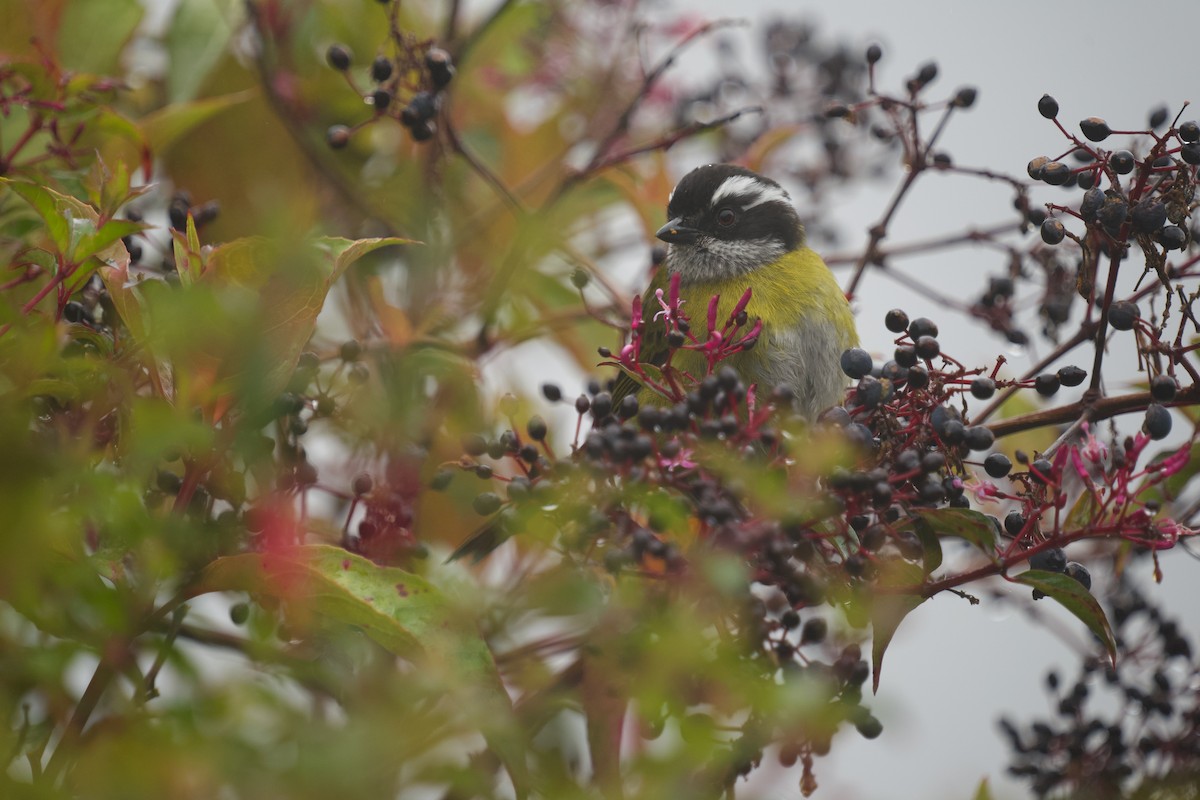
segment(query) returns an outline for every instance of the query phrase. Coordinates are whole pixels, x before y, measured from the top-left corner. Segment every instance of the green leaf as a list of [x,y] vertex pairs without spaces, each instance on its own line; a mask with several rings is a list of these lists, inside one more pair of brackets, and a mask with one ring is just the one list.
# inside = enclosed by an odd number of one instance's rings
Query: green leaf
[[[6,185],[15,193],[26,201],[42,219],[48,234],[57,252],[64,255],[68,252],[71,242],[71,221],[79,216],[88,217],[82,208],[76,210],[69,201],[86,208],[82,203],[38,184],[16,181],[6,178],[0,178],[0,183]],[[93,210],[90,218],[95,219],[99,217]]]
[[943,553],[940,542],[932,526],[922,518],[916,517],[913,521],[913,530],[922,544],[923,554],[922,558],[926,576],[930,575],[941,566],[943,559]]
[[394,567],[383,567],[340,548],[326,545],[287,547],[273,552],[243,554],[219,558],[210,563],[189,593],[189,597],[216,591],[243,591],[270,596],[284,602],[304,604],[307,610],[333,621],[356,627],[381,646],[402,657],[423,662],[422,669],[453,678],[465,693],[458,701],[476,703],[494,709],[480,715],[486,720],[482,731],[485,740],[505,764],[519,796],[525,796],[528,778],[519,733],[513,728],[512,707],[488,647],[472,619],[460,610],[440,589],[425,578]]
[[1116,659],[1116,645],[1111,627],[1101,606],[1083,585],[1064,574],[1038,570],[1029,570],[1013,577],[1014,581],[1031,587],[1053,599],[1078,618],[1097,636],[1104,645],[1114,666]]
[[981,781],[973,797],[973,800],[993,800],[993,796],[991,792],[988,779],[985,776]]
[[238,9],[241,4],[234,0],[189,0],[178,5],[164,39],[169,58],[166,79],[167,93],[172,105],[189,101],[196,97],[209,74],[227,52],[229,41],[233,33],[242,23]]
[[153,153],[159,157],[170,151],[174,144],[193,130],[226,109],[244,102],[255,96],[254,90],[246,90],[237,93],[185,103],[172,104],[146,116],[139,123],[142,135]]
[[[907,615],[927,599],[922,595],[907,593],[888,593],[884,591],[877,594],[872,610],[872,687],[874,692],[878,691],[884,654],[900,624]],[[920,585],[926,576],[921,566],[900,559],[884,563],[877,585],[880,589]]]
[[120,72],[119,57],[144,15],[144,4],[138,0],[88,0],[84,2],[71,2],[64,4],[56,51],[66,69],[97,74],[116,74]]
[[409,244],[410,240],[391,238],[355,240],[327,237],[316,240],[316,249],[306,248],[302,251],[261,237],[251,237],[234,241],[216,248],[208,256],[203,280],[217,284],[231,283],[255,292],[263,299],[261,329],[269,367],[263,378],[264,391],[269,396],[283,389],[305,344],[310,337],[331,286],[353,262],[370,252],[390,245]]
[[996,527],[988,516],[970,509],[947,508],[943,509],[915,509],[914,514],[926,523],[933,534],[939,537],[955,537],[964,539],[972,544],[990,558],[994,559],[996,555]]
[[461,615],[441,590],[422,577],[394,567],[383,567],[340,548],[324,545],[297,546],[275,552],[241,554],[215,559],[204,571],[189,596],[219,591],[243,591],[266,595],[282,601],[307,604],[308,610],[333,620],[359,628],[374,641],[395,654],[412,659],[427,658],[472,678],[499,681],[489,648],[471,622]]
[[316,241],[317,246],[326,250],[333,258],[333,271],[329,282],[335,281],[350,266],[356,261],[364,256],[381,248],[396,245],[422,244],[415,240],[392,237],[373,238],[354,240],[338,237],[319,237]]
[[79,263],[94,255],[100,255],[124,237],[145,230],[148,226],[143,223],[119,219],[110,219],[99,228],[83,234],[78,240],[69,256],[72,262]]
[[1099,505],[1092,492],[1085,489],[1067,514],[1063,530],[1068,531],[1078,530],[1089,525],[1099,509]]

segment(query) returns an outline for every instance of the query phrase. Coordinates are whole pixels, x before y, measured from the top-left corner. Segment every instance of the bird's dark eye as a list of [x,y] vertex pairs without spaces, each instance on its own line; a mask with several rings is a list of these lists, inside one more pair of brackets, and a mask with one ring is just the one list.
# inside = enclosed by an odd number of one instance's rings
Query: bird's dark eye
[[732,226],[737,219],[737,215],[731,208],[722,208],[717,212],[716,219],[719,225],[726,227]]

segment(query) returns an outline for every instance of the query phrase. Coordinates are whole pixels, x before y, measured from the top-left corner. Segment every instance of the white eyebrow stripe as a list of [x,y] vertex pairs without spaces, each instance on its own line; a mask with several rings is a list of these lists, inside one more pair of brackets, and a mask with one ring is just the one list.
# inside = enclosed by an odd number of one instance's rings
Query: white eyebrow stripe
[[775,201],[790,203],[790,196],[781,188],[764,183],[750,176],[739,175],[728,178],[717,188],[712,197],[711,203],[714,207],[723,198],[727,196],[747,195],[757,197],[752,201],[742,206],[743,210],[747,210],[763,203]]

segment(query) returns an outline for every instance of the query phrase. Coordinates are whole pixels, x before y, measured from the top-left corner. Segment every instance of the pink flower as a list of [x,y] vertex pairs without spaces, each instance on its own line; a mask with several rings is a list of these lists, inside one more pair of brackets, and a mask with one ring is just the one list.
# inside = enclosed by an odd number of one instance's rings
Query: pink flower
[[980,481],[972,480],[967,483],[967,487],[975,497],[976,501],[980,503],[994,502],[1000,494],[1000,490],[995,484],[990,481]]
[[691,469],[697,466],[696,462],[691,460],[692,450],[681,448],[679,452],[673,457],[668,457],[660,455],[658,461],[660,468],[667,469],[674,468]]

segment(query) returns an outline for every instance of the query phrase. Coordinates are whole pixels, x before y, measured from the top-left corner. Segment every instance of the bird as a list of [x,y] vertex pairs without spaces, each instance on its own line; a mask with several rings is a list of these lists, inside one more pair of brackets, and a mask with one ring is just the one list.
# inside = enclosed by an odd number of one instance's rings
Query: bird
[[[848,300],[822,258],[806,245],[805,230],[786,190],[779,183],[742,166],[722,163],[696,167],[682,178],[668,197],[666,222],[655,235],[667,244],[666,256],[642,298],[645,319],[638,361],[661,367],[669,352],[667,325],[653,317],[660,306],[658,290],[666,294],[673,275],[679,275],[679,295],[694,332],[703,326],[711,296],[719,295],[718,329],[748,289],[753,293],[746,310],[750,319],[761,319],[761,331],[754,347],[731,355],[717,366],[732,366],[746,384],[757,384],[761,393],[784,387],[790,391],[794,410],[810,420],[843,401],[847,378],[839,366],[842,352],[859,344],[855,321]],[[667,402],[624,370],[617,378],[612,391],[614,405],[635,392],[640,404],[662,405]],[[703,356],[694,350],[678,349],[670,365],[700,379],[708,368]]]

